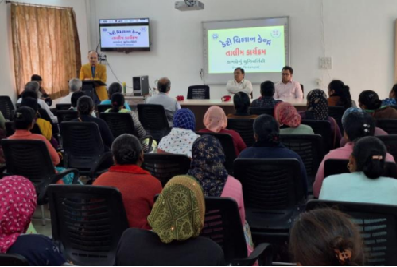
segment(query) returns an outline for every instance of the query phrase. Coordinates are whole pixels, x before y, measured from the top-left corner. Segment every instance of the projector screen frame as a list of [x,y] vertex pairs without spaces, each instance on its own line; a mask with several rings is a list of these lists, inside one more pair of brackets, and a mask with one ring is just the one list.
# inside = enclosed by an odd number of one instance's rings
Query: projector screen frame
[[[277,26],[283,25],[285,33],[285,66],[290,66],[290,20],[289,16],[281,16],[279,17],[268,17],[254,18],[231,20],[203,21],[202,24],[203,46],[203,59],[204,65],[202,69],[203,71],[203,80],[204,84],[209,85],[226,85],[226,81],[233,79],[233,71],[229,74],[208,74],[208,30],[220,29],[220,27],[208,26],[208,24],[232,24],[229,26],[225,27],[221,27],[221,29],[228,29],[239,28],[243,27],[240,25],[236,25],[242,22],[246,22],[248,24],[254,24],[252,25],[243,26],[244,27],[254,27]],[[276,81],[281,80],[281,75],[282,71],[281,68],[279,72],[257,73],[246,73],[246,78],[252,82],[252,84],[259,84],[266,80],[271,80]],[[255,24],[259,21],[263,21],[267,20],[269,24],[263,25]],[[236,23],[234,25],[231,23]],[[274,20],[273,22],[270,20]]]

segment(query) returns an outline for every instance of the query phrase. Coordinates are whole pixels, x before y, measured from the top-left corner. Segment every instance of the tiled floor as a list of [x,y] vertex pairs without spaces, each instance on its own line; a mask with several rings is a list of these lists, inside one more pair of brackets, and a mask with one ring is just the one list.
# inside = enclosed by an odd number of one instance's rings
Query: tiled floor
[[50,216],[50,212],[47,204],[44,209],[45,211],[46,225],[44,226],[42,225],[41,214],[41,208],[42,207],[38,206],[34,214],[32,222],[34,226],[34,227],[38,233],[51,237],[52,235],[52,230]]

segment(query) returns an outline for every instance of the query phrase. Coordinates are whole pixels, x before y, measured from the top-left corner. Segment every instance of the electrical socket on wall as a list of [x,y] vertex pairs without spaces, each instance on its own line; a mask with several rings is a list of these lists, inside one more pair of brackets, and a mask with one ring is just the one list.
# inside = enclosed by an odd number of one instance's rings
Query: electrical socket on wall
[[332,69],[333,62],[332,61],[332,57],[320,57],[319,64],[320,69]]

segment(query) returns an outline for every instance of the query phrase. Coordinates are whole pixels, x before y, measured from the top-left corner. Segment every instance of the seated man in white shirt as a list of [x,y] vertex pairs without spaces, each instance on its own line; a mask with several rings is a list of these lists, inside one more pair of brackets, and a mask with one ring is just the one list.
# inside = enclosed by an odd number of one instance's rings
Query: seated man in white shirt
[[[40,83],[39,85],[39,83],[35,81],[30,81],[32,82],[28,82],[25,86],[25,90],[31,90],[37,93],[37,103],[40,104],[41,108],[45,110],[50,117],[53,123],[57,123],[57,118],[51,111],[49,107],[45,102],[45,101],[39,98]],[[22,99],[21,97],[20,99],[18,99],[17,103],[21,103]]]
[[82,87],[82,82],[81,80],[77,78],[74,78],[69,81],[69,94],[64,97],[60,99],[59,103],[62,104],[71,104],[71,100],[73,93],[80,91]]
[[169,79],[165,77],[164,77],[159,80],[157,84],[157,88],[159,92],[159,94],[151,96],[151,97],[146,100],[146,103],[151,104],[158,104],[164,106],[164,108],[166,112],[167,119],[171,128],[173,125],[173,116],[175,112],[181,108],[180,104],[178,103],[176,99],[169,97],[169,93],[171,89],[171,83]]
[[235,79],[227,82],[227,91],[231,94],[236,94],[240,92],[246,93],[248,95],[252,98],[252,94],[253,90],[251,81],[245,80],[245,73],[244,69],[240,68],[236,68],[234,72],[234,75]]
[[276,84],[275,85],[275,93],[274,98],[277,99],[289,99],[294,98],[299,99],[303,99],[303,94],[300,83],[292,80],[293,76],[293,69],[287,66],[282,69],[282,81]]

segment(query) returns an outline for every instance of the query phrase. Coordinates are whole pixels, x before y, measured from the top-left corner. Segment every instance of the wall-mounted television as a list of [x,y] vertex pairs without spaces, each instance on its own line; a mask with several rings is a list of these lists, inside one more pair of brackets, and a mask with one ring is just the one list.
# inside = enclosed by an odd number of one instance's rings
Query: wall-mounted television
[[99,22],[99,29],[100,43],[101,51],[114,51],[123,52],[146,51],[150,51],[150,22],[149,18],[138,18],[134,19],[101,19]]

